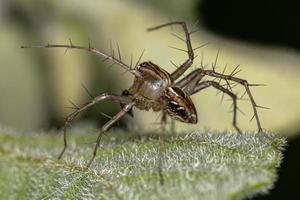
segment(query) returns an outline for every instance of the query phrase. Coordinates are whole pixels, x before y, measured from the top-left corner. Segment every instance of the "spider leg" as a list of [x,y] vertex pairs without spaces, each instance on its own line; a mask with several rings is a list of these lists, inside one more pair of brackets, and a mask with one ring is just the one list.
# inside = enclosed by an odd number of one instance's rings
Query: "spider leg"
[[105,58],[103,59],[105,60],[109,60],[113,62],[113,64],[116,64],[120,66],[124,69],[132,74],[137,77],[138,77],[142,76],[140,74],[137,70],[133,69],[122,61],[121,58],[119,48],[118,46],[119,59],[114,56],[114,53],[109,54],[105,53],[104,52],[92,47],[91,47],[90,43],[88,47],[75,45],[70,40],[70,44],[53,44],[41,45],[25,46],[21,46],[21,48],[60,48],[73,49],[85,50],[86,51],[92,52]]
[[189,95],[193,93],[194,89],[199,82],[204,76],[198,69],[191,72],[186,76],[177,82],[176,83],[175,85],[178,87],[183,88],[185,92]]
[[242,133],[238,126],[237,125],[236,119],[237,113],[237,99],[236,95],[229,90],[225,88],[217,82],[213,81],[204,81],[202,82],[201,82],[197,85],[196,86],[191,94],[191,95],[196,93],[202,90],[211,86],[212,86],[217,89],[225,93],[231,97],[233,101],[233,121],[232,123],[235,129],[240,133]]
[[258,132],[261,132],[262,130],[261,124],[258,115],[257,111],[257,107],[261,106],[257,105],[250,90],[250,86],[255,86],[255,84],[249,84],[247,80],[238,78],[233,76],[234,75],[228,75],[221,73],[219,73],[214,70],[207,70],[199,68],[198,68],[176,83],[175,85],[184,89],[189,95],[193,94],[194,88],[197,84],[204,76],[208,76],[218,78],[224,80],[229,84],[229,80],[237,83],[245,87],[246,93],[248,94],[252,107],[257,124],[258,130]]
[[164,184],[164,180],[162,170],[163,159],[162,159],[164,151],[164,135],[166,130],[167,120],[167,114],[168,113],[164,112],[163,113],[161,120],[162,129],[159,135],[159,155],[157,156],[159,156],[158,160],[159,158],[158,172],[160,180],[160,184],[162,185]]
[[252,84],[249,84],[247,80],[238,78],[233,76],[234,75],[227,75],[219,73],[213,70],[206,70],[200,69],[200,70],[202,74],[217,78],[219,78],[225,80],[227,83],[228,85],[228,81],[232,81],[244,86],[245,90],[249,97],[253,110],[256,121],[257,122],[258,132],[261,132],[262,130],[262,129],[259,117],[258,116],[257,108],[261,106],[257,105],[250,90],[250,86],[252,86]]
[[134,105],[134,102],[129,102],[131,103],[126,104],[121,111],[111,118],[107,123],[103,125],[100,131],[97,139],[96,144],[94,148],[93,155],[88,164],[87,163],[87,168],[89,168],[96,156],[99,145],[103,134],[116,122],[123,116],[128,112],[129,112]]
[[173,22],[172,22],[160,25],[155,27],[149,28],[148,27],[147,31],[152,31],[157,30],[164,27],[168,26],[177,25],[181,25],[185,34],[185,40],[187,48],[187,51],[185,50],[183,51],[187,52],[188,55],[188,59],[174,71],[171,75],[172,79],[175,80],[181,76],[193,63],[194,59],[194,51],[191,44],[190,33],[188,30],[186,23],[181,21],[175,21]]
[[128,103],[129,99],[126,97],[122,96],[110,95],[105,93],[95,97],[90,101],[80,107],[75,106],[75,111],[71,113],[66,117],[64,127],[64,147],[58,157],[58,159],[61,159],[67,147],[67,128],[75,118],[75,117],[83,111],[101,101],[105,99],[106,99],[119,102],[124,102]]
[[162,133],[166,132],[167,118],[167,113],[163,111],[162,113],[161,122],[161,132],[164,132]]
[[175,124],[175,120],[174,119],[170,119],[171,123],[171,126],[170,130],[172,134],[176,135],[176,132],[175,127],[176,129]]

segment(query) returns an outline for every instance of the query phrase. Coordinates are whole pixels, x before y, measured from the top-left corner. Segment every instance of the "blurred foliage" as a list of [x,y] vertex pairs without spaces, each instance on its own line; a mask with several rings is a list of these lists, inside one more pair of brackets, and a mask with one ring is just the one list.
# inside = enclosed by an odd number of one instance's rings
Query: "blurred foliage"
[[172,20],[174,16],[182,18],[181,20],[186,20],[190,18],[195,18],[197,13],[196,12],[197,5],[201,2],[203,1],[199,0],[170,0],[166,1],[154,0],[132,0],[135,2],[139,4],[145,4],[148,8],[148,6],[152,8],[154,10],[159,10],[159,12],[166,16],[167,20]]
[[[56,1],[16,0],[12,1],[4,0],[0,2],[0,23],[1,27],[0,36],[1,47],[0,52],[0,89],[1,93],[0,106],[0,122],[19,129],[44,129],[60,126],[63,122],[63,118],[70,111],[64,107],[71,105],[69,100],[77,104],[81,104],[89,99],[81,85],[83,84],[95,95],[103,92],[107,92],[119,94],[130,85],[132,78],[116,66],[109,68],[110,63],[104,63],[97,57],[86,52],[70,50],[64,55],[65,49],[46,50],[42,49],[18,49],[22,45],[57,43],[68,43],[70,37],[74,44],[87,45],[90,39],[93,46],[108,52],[111,39],[114,47],[118,43],[121,48],[122,56],[128,64],[132,53],[135,62],[143,49],[147,49],[143,60],[151,60],[169,71],[175,70],[168,60],[180,65],[186,58],[185,53],[172,50],[167,46],[175,46],[185,49],[185,43],[170,35],[172,31],[180,35],[183,31],[179,28],[167,29],[152,33],[146,33],[146,28],[163,23],[170,20],[186,20],[191,28],[197,19],[196,6],[199,2],[195,0],[187,1],[183,0],[177,1],[140,1],[132,0],[90,1],[68,0]],[[300,61],[299,55],[291,50],[274,47],[259,46],[218,37],[202,28],[200,17],[199,31],[192,36],[193,47],[209,42],[208,46],[195,52],[198,56],[193,69],[200,66],[201,60],[210,67],[216,56],[219,48],[220,52],[217,69],[221,72],[227,63],[227,74],[239,63],[243,71],[237,76],[247,79],[251,83],[262,83],[268,86],[261,88],[251,88],[258,104],[272,108],[260,112],[263,128],[282,134],[290,135],[299,130],[298,122],[300,117],[299,68],[295,67],[299,65]],[[217,130],[232,129],[231,123],[230,102],[226,101],[220,104],[220,96],[215,97],[216,91],[211,88],[198,94],[193,97],[199,114],[199,124],[193,126],[189,124],[176,123],[177,130],[203,129],[207,128]],[[119,105],[109,102],[103,102],[80,117],[102,125],[107,119],[101,113],[112,115],[119,110]],[[135,111],[135,118],[126,124],[139,127],[157,129],[153,124],[161,116],[157,113]],[[238,114],[238,122],[243,130],[255,130],[255,122],[248,123],[252,116],[252,111],[248,101],[239,101],[240,108],[246,115]],[[243,88],[236,87],[236,93],[243,94]],[[124,120],[120,125],[125,126]]]
[[162,171],[165,181],[164,185],[160,185],[157,172],[158,162],[158,139],[157,134],[112,132],[103,139],[99,153],[90,169],[83,168],[91,155],[93,145],[89,142],[95,140],[95,136],[79,130],[75,130],[64,158],[60,161],[55,160],[54,156],[61,150],[61,138],[53,134],[30,134],[24,135],[5,132],[1,130],[0,139],[0,193],[1,199],[203,199],[207,200],[240,199],[267,192],[271,189],[277,177],[276,173],[282,158],[282,152],[285,140],[269,133],[254,134],[250,133],[241,134],[225,133],[196,132],[185,135],[169,136],[165,138],[165,152],[162,158],[163,160]]

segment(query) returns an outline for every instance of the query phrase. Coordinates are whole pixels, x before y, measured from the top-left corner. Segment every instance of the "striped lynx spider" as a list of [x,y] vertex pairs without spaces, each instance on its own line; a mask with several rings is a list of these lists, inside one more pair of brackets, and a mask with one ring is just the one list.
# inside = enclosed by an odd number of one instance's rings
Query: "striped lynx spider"
[[[120,66],[135,77],[133,84],[128,90],[124,90],[121,95],[117,95],[105,93],[95,97],[90,101],[80,107],[76,107],[75,111],[68,115],[65,121],[64,132],[64,147],[59,155],[58,160],[62,157],[67,147],[67,127],[79,113],[103,100],[109,100],[119,102],[122,109],[105,124],[101,128],[94,148],[92,157],[87,166],[88,167],[92,164],[97,152],[101,138],[106,131],[123,116],[127,113],[131,113],[133,107],[143,110],[149,111],[151,109],[156,112],[161,111],[162,115],[161,123],[164,127],[166,124],[167,116],[182,122],[196,124],[198,120],[197,116],[197,112],[194,104],[190,97],[191,96],[211,86],[229,96],[233,102],[233,118],[232,123],[237,132],[241,133],[236,121],[237,115],[237,96],[231,90],[229,82],[234,82],[245,87],[245,92],[249,97],[257,124],[258,131],[262,131],[262,129],[257,112],[257,107],[261,107],[256,104],[249,88],[258,84],[249,84],[246,80],[235,77],[234,71],[229,75],[222,73],[215,72],[215,67],[211,70],[200,68],[195,69],[184,77],[183,76],[187,69],[192,66],[194,59],[194,50],[191,43],[190,36],[192,32],[189,31],[185,22],[177,21],[163,24],[146,30],[153,31],[165,27],[173,25],[180,25],[184,31],[187,50],[184,50],[188,56],[187,60],[171,73],[168,72],[161,67],[149,61],[139,63],[140,59],[134,68],[124,63],[121,58],[120,52],[118,46],[118,57],[114,56],[114,53],[108,54],[100,50],[93,48],[89,43],[88,47],[73,45],[70,40],[70,44],[52,44],[37,46],[23,46],[20,48],[58,48],[77,49],[92,52]],[[225,80],[229,87],[225,87],[218,82],[209,80],[201,81],[204,76],[213,77],[220,80]]]

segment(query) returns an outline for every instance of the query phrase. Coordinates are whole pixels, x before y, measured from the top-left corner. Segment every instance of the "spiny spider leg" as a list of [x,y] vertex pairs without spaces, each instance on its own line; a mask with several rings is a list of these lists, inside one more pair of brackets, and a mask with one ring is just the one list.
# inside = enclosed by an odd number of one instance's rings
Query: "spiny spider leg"
[[172,81],[177,79],[193,64],[194,56],[194,51],[192,47],[190,38],[190,34],[188,30],[187,26],[185,22],[177,21],[173,22],[172,22],[160,25],[155,27],[149,28],[148,27],[147,31],[152,31],[157,30],[164,27],[168,26],[177,25],[181,25],[185,34],[186,38],[185,43],[186,41],[187,51],[183,50],[188,53],[188,59],[179,67],[171,74]]
[[[119,54],[119,58],[115,58],[114,54],[113,53],[110,55],[94,48],[89,44],[89,46],[87,47],[75,45],[74,46],[71,40],[69,45],[65,44],[50,44],[44,45],[26,46],[21,46],[21,48],[57,48],[76,49],[83,50],[87,51],[92,52],[105,58],[120,66],[124,69],[132,74],[137,77],[139,77],[141,76],[139,72],[137,70],[133,69],[126,64],[121,60],[121,58],[120,54]],[[119,48],[118,47],[118,52],[119,52]]]
[[233,101],[233,121],[232,123],[235,129],[240,133],[242,133],[238,126],[237,125],[236,119],[237,113],[237,99],[236,95],[229,90],[225,88],[217,82],[213,81],[204,81],[202,82],[201,82],[197,85],[196,86],[193,91],[190,95],[192,95],[202,90],[211,86],[212,86],[217,89],[225,93],[231,97]]
[[162,161],[163,162],[162,158],[164,153],[164,135],[166,130],[167,120],[167,113],[165,112],[164,111],[161,120],[161,131],[159,135],[159,158],[158,156],[159,162],[158,169],[160,181],[161,186],[162,185],[164,184],[164,180],[162,170],[163,165]]
[[186,76],[180,80],[175,84],[177,87],[184,88],[184,91],[188,93],[186,94],[191,94],[193,91],[195,87],[198,83],[204,76],[205,75],[201,74],[199,70],[197,69],[191,72]]
[[130,100],[126,97],[122,96],[110,95],[105,93],[98,96],[97,96],[90,101],[80,107],[77,107],[76,105],[76,110],[68,115],[65,120],[64,129],[64,147],[60,154],[59,153],[58,159],[61,159],[67,147],[67,128],[75,118],[75,117],[83,111],[101,101],[106,99],[109,100],[116,101],[122,103],[128,103],[129,101]]
[[126,104],[121,111],[112,117],[107,123],[103,125],[100,131],[94,148],[93,155],[88,164],[87,163],[87,168],[89,168],[93,161],[96,156],[98,147],[99,147],[100,142],[103,134],[116,122],[123,116],[128,112],[129,112],[134,105],[134,102],[129,102],[131,103]]
[[226,80],[227,82],[229,81],[233,81],[240,84],[244,86],[247,93],[251,102],[252,107],[253,109],[254,115],[256,119],[258,130],[259,133],[260,131],[261,133],[262,129],[259,117],[258,118],[257,108],[260,105],[257,105],[253,97],[249,87],[252,85],[250,84],[249,84],[247,80],[238,78],[231,75],[227,75],[216,72],[212,70],[201,70],[202,72],[202,74],[217,78],[220,78]]
[[257,107],[261,107],[260,106],[256,104],[253,97],[251,92],[249,86],[252,86],[252,84],[249,84],[247,80],[238,78],[231,75],[228,75],[216,72],[215,70],[207,70],[199,68],[198,68],[176,83],[176,86],[183,88],[186,86],[185,91],[189,93],[193,87],[197,82],[194,80],[199,79],[199,80],[205,75],[225,80],[226,82],[231,81],[233,81],[244,86],[247,93],[251,102],[252,108],[253,108],[254,116],[256,119],[258,129],[258,133],[262,131],[262,129],[258,115],[257,111]]

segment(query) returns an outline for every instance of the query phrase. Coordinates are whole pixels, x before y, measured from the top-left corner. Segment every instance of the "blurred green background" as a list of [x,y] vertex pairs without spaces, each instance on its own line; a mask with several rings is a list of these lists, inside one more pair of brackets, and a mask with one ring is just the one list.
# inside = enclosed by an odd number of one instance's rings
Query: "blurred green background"
[[[161,1],[88,1],[83,3],[75,0],[51,1],[23,1],[1,1],[1,30],[0,35],[1,45],[0,92],[1,90],[0,113],[1,123],[19,130],[35,130],[61,127],[64,116],[72,110],[65,108],[71,105],[69,100],[79,105],[90,99],[81,85],[88,88],[94,95],[106,92],[120,94],[122,90],[128,88],[132,80],[131,75],[125,74],[119,66],[109,67],[110,63],[103,63],[101,58],[84,51],[70,50],[65,54],[65,49],[20,49],[20,45],[28,45],[54,43],[66,44],[70,38],[74,44],[87,45],[90,39],[92,45],[104,51],[109,52],[110,40],[114,46],[118,43],[121,49],[122,56],[129,64],[131,53],[135,62],[144,48],[146,52],[143,59],[152,61],[158,64],[170,72],[174,69],[170,60],[178,64],[182,63],[187,57],[186,53],[167,48],[171,46],[185,48],[185,44],[169,33],[183,34],[180,28],[166,29],[155,32],[147,33],[144,29],[172,20],[186,20],[192,30],[194,22],[199,21],[196,28],[200,30],[192,36],[193,47],[206,43],[210,44],[196,52],[198,56],[195,61],[194,68],[200,66],[201,60],[210,66],[214,60],[219,49],[218,69],[220,73],[227,64],[227,74],[237,65],[241,65],[242,72],[238,76],[242,78],[246,78],[249,82],[266,84],[266,87],[252,88],[254,96],[258,104],[271,108],[271,110],[260,110],[260,116],[264,128],[285,135],[294,135],[299,129],[298,121],[300,117],[299,68],[300,58],[294,50],[277,46],[268,46],[261,44],[252,44],[248,42],[225,38],[211,32],[203,26],[204,20],[198,9],[202,1]],[[206,128],[215,130],[232,129],[231,122],[230,101],[226,101],[220,104],[221,95],[217,96],[213,88],[192,96],[198,109],[199,119],[199,124],[193,126],[189,124],[176,123],[177,130],[200,129]],[[103,102],[80,116],[81,121],[92,122],[98,126],[104,123],[107,119],[101,112],[111,116],[119,110],[119,105],[108,102]],[[155,124],[160,121],[160,113],[143,112],[135,110],[135,120],[126,118],[118,125],[123,126],[154,128],[159,128]],[[249,122],[252,116],[252,111],[249,102],[240,101],[239,105],[245,116],[239,113],[238,121],[243,130],[255,130],[256,125],[255,121]],[[237,88],[237,93],[242,94],[244,88]]]
[[[110,67],[109,63],[103,63],[101,58],[87,52],[72,50],[65,53],[65,49],[21,49],[20,45],[31,45],[52,43],[67,44],[70,37],[74,44],[87,46],[90,39],[93,46],[109,53],[110,40],[115,47],[117,43],[120,45],[122,56],[126,62],[130,63],[130,55],[136,61],[144,48],[145,50],[144,60],[150,60],[170,72],[174,69],[170,60],[177,64],[182,63],[187,57],[186,53],[167,48],[171,46],[185,48],[185,44],[169,33],[183,34],[180,28],[167,28],[160,31],[147,33],[145,29],[172,20],[185,20],[190,28],[196,27],[199,31],[192,35],[192,43],[194,47],[206,43],[210,44],[196,52],[197,57],[193,69],[200,65],[202,59],[209,67],[214,60],[219,49],[218,69],[221,73],[226,64],[228,73],[240,64],[243,71],[236,76],[247,79],[251,83],[260,83],[268,85],[251,89],[258,104],[272,108],[259,111],[263,128],[296,140],[300,131],[300,94],[299,90],[300,80],[300,61],[297,31],[292,28],[298,17],[292,9],[297,5],[275,1],[256,1],[241,3],[237,1],[197,0],[170,0],[166,1],[150,0],[146,1],[128,0],[91,0],[87,1],[73,0],[47,1],[27,0],[1,0],[0,8],[0,125],[24,132],[61,128],[65,116],[72,110],[65,108],[71,106],[70,101],[79,105],[90,99],[82,85],[89,89],[93,96],[105,92],[119,94],[132,83],[132,77],[117,66]],[[199,124],[193,125],[176,122],[177,131],[186,131],[198,129],[222,130],[227,129],[233,130],[231,124],[230,101],[225,101],[220,105],[221,95],[217,96],[213,88],[192,96],[198,110]],[[86,124],[98,127],[109,119],[100,113],[112,115],[121,108],[117,103],[103,102],[81,115],[76,123]],[[155,129],[159,128],[160,114],[134,110],[134,120],[127,115],[117,126],[124,128],[136,129],[141,127]],[[238,122],[243,130],[256,130],[256,121],[249,122],[252,116],[251,104],[246,101],[238,101],[239,105],[245,116],[239,113]],[[243,94],[243,88],[236,87],[236,93]],[[291,14],[283,16],[283,12]]]

